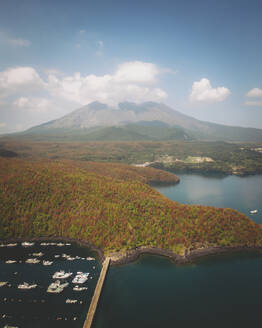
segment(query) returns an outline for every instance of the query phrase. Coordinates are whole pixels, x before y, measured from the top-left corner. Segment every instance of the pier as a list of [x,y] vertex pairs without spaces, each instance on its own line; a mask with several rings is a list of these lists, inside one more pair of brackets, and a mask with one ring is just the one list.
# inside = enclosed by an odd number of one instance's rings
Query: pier
[[97,283],[91,303],[89,307],[89,308],[86,319],[84,323],[83,328],[91,328],[92,323],[95,313],[99,299],[102,289],[103,285],[107,272],[110,263],[110,259],[108,256],[103,263],[103,266]]

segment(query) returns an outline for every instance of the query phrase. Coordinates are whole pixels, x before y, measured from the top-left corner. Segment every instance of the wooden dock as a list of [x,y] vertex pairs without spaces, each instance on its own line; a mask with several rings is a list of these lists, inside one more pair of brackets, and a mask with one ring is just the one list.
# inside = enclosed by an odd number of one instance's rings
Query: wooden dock
[[99,299],[102,289],[103,285],[107,272],[110,262],[110,258],[106,258],[104,262],[103,261],[103,266],[95,289],[94,294],[92,298],[91,304],[90,304],[86,319],[84,323],[83,328],[91,328],[92,323],[95,313]]

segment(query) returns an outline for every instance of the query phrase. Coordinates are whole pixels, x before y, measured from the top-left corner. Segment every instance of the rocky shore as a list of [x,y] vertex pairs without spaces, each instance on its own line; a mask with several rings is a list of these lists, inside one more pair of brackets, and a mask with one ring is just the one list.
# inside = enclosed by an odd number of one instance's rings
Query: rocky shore
[[254,246],[237,246],[233,247],[225,246],[216,246],[202,247],[197,249],[191,250],[186,250],[183,255],[176,254],[170,250],[163,249],[155,247],[142,246],[131,250],[124,250],[115,252],[111,252],[106,253],[101,249],[91,244],[86,241],[68,238],[58,237],[43,237],[39,238],[20,238],[4,240],[0,240],[0,243],[5,242],[19,242],[28,241],[32,242],[41,241],[56,241],[76,243],[80,246],[89,248],[95,253],[98,260],[99,260],[102,264],[106,257],[110,257],[110,265],[125,265],[136,261],[141,255],[148,254],[166,257],[173,261],[174,263],[183,265],[191,263],[201,258],[211,256],[227,253],[249,252],[256,253],[262,253],[262,247]]
[[153,247],[147,247],[144,246],[131,250],[115,252],[106,255],[111,258],[111,265],[124,265],[136,261],[141,255],[145,254],[149,254],[163,256],[169,258],[177,264],[185,264],[190,263],[202,257],[204,257],[226,253],[249,252],[258,252],[262,254],[262,247],[236,246],[238,247],[220,247],[222,246],[202,248],[188,251],[183,255],[176,254],[169,250],[162,249]]

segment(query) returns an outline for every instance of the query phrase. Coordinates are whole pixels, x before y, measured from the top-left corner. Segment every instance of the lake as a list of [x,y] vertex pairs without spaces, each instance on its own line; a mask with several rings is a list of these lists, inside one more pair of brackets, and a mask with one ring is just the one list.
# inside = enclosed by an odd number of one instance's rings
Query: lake
[[[144,256],[136,262],[125,266],[111,267],[108,274],[94,323],[94,328],[123,328],[135,328],[177,327],[181,328],[190,327],[250,327],[261,326],[262,322],[261,314],[262,302],[262,255],[241,253],[233,255],[229,254],[203,259],[191,265],[178,266],[167,259],[155,256]],[[169,198],[185,204],[200,204],[234,208],[248,215],[256,222],[262,223],[262,175],[245,177],[230,176],[222,178],[215,176],[204,176],[188,174],[179,175],[181,180],[179,185],[166,187],[158,187],[157,190]],[[251,215],[249,211],[258,208],[258,214]]]
[[[262,320],[260,313],[262,306],[262,255],[240,253],[233,255],[229,254],[202,259],[191,265],[179,266],[164,258],[156,256],[143,256],[136,262],[124,266],[110,267],[104,286],[95,318],[93,328],[120,328],[193,327],[216,327],[261,326]],[[101,267],[97,261],[87,261],[82,259],[93,255],[88,249],[74,245],[60,248],[56,246],[45,248],[38,243],[30,249],[19,246],[11,248],[0,248],[0,281],[10,281],[11,287],[0,287],[0,328],[8,324],[22,328],[54,327],[77,328],[82,327]],[[255,222],[262,222],[261,212],[262,208],[262,176],[239,177],[233,176],[222,178],[214,176],[207,177],[196,175],[184,174],[179,176],[181,180],[180,184],[170,187],[158,187],[157,190],[171,199],[188,204],[202,204],[223,207],[231,207],[249,215]],[[80,293],[72,291],[72,281],[62,294],[55,295],[47,294],[46,289],[52,280],[52,274],[61,269],[75,273],[78,271],[89,272],[93,278],[86,283],[88,290]],[[24,263],[31,253],[40,251],[46,254],[40,260],[54,260],[53,266],[44,266],[40,264],[28,264]],[[37,290],[29,291],[17,290],[17,285],[24,281],[38,284]],[[65,253],[80,258],[69,262],[61,255]],[[67,298],[78,300],[77,304],[65,304]],[[5,261],[11,258],[19,262],[6,265]],[[258,209],[258,214],[250,215],[252,209]]]

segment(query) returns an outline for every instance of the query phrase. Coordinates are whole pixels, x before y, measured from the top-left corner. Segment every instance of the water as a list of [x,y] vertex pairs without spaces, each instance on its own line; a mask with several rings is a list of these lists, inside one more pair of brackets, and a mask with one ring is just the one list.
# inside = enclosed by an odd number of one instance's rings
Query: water
[[[134,263],[125,266],[111,267],[106,280],[95,319],[94,328],[130,328],[135,328],[177,327],[181,328],[204,327],[259,327],[262,323],[261,311],[262,305],[262,285],[261,281],[262,271],[262,256],[257,254],[243,254],[226,254],[200,260],[192,265],[178,266],[167,259],[155,256],[144,256]],[[179,175],[181,181],[179,185],[168,187],[158,187],[157,190],[171,199],[187,204],[202,204],[220,207],[232,207],[248,215],[256,222],[262,222],[262,176],[241,177],[231,176],[225,178],[207,177],[196,175]],[[248,213],[252,209],[258,209],[259,213],[255,215]]]
[[[6,286],[0,287],[0,327],[4,327],[5,325],[16,326],[20,328],[64,327],[77,328],[82,327],[84,322],[93,293],[102,266],[96,261],[87,261],[86,258],[95,255],[86,248],[75,245],[59,247],[57,246],[40,246],[39,242],[32,247],[23,248],[20,244],[15,247],[0,247],[0,281],[7,281],[11,286]],[[74,273],[70,278],[66,279],[69,283],[62,293],[58,294],[52,294],[45,292],[52,281],[56,281],[51,277],[55,272],[62,270]],[[77,271],[88,272],[90,273],[88,280],[84,285],[89,288],[84,291],[73,291],[74,283],[73,285],[72,280]],[[28,264],[24,261],[29,258],[37,258],[29,254],[41,252],[44,253],[39,264]],[[38,285],[35,289],[29,290],[21,290],[16,287],[23,282],[34,283]],[[66,260],[62,255],[64,253],[74,257],[81,257],[71,261]],[[77,304],[65,304],[66,299],[77,299]],[[43,260],[55,261],[51,266],[45,266],[42,263]],[[13,259],[18,261],[13,264],[6,264],[5,261],[9,259]],[[55,257],[55,255],[60,255],[60,257]]]
[[[156,256],[143,256],[136,262],[128,265],[109,268],[95,318],[93,328],[135,328],[177,327],[181,328],[204,327],[260,327],[262,323],[261,311],[262,305],[262,256],[257,254],[241,254],[216,256],[200,260],[192,265],[178,266],[169,260]],[[29,253],[41,251],[45,253],[43,258],[54,260],[54,255],[64,253],[82,257],[93,256],[88,249],[74,245],[66,248],[60,247],[43,248],[38,244],[33,248],[0,248],[0,281],[8,280],[13,287],[0,287],[0,328],[7,324],[24,328],[61,327],[81,328],[83,324],[101,267],[97,262],[93,263],[82,260],[68,261],[61,257],[50,267],[39,264],[24,264]],[[209,177],[194,175],[179,175],[181,183],[173,187],[157,187],[159,191],[168,197],[182,203],[193,204],[203,204],[221,207],[231,207],[249,215],[255,222],[262,222],[262,176],[240,177],[230,176],[225,178]],[[87,281],[88,290],[80,293],[72,292],[72,283],[59,295],[46,294],[46,289],[52,280],[52,274],[61,269],[76,273],[77,271],[92,272],[93,279]],[[37,290],[23,291],[17,289],[17,284],[25,281],[39,284]],[[66,298],[82,300],[82,304],[65,304]],[[22,262],[8,265],[4,261],[11,258],[23,261]],[[259,213],[255,215],[248,213],[252,209],[258,209]],[[12,318],[2,318],[3,314],[10,314]]]
[[[209,205],[217,207],[232,208],[237,210],[247,215],[257,223],[262,223],[262,175],[250,176],[246,177],[228,176],[223,178],[216,176],[204,176],[188,174],[179,174],[180,182],[178,185],[165,187],[157,187],[156,189],[170,199],[186,204],[196,204]],[[249,214],[252,209],[259,209],[258,213],[254,215]]]

